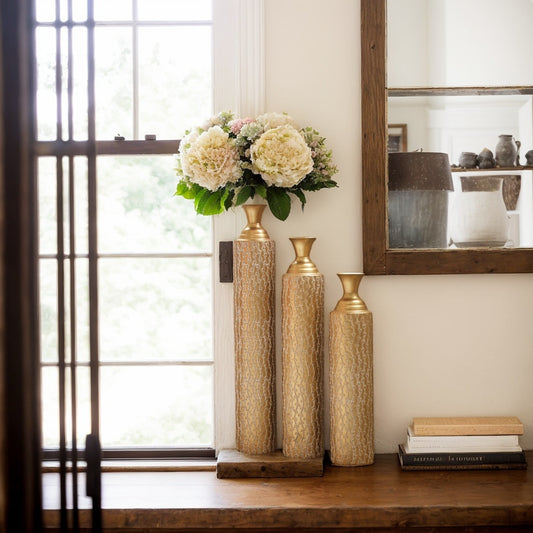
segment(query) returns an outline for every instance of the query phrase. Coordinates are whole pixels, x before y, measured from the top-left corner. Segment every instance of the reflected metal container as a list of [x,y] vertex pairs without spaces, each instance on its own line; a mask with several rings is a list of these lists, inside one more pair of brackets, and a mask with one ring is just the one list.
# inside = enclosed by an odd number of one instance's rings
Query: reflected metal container
[[447,248],[448,207],[449,191],[454,190],[448,155],[440,152],[398,152],[389,154],[388,209],[389,233],[389,248]]

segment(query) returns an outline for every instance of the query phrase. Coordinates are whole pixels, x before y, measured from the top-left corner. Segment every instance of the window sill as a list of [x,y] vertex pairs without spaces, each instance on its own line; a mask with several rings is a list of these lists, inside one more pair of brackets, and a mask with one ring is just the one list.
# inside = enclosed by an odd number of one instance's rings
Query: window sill
[[[103,473],[116,472],[186,472],[209,471],[216,471],[216,460],[173,460],[169,459],[143,460],[132,459],[130,460],[103,460],[101,469]],[[45,474],[50,474],[59,473],[59,462],[53,461],[47,461],[43,463],[42,472]],[[78,468],[78,472],[84,473],[86,470],[86,463],[80,462]],[[68,468],[69,473],[72,470]]]
[[[487,471],[440,471],[406,472],[400,470],[396,454],[377,455],[375,465],[358,468],[341,468],[326,466],[323,478],[217,479],[214,471],[190,472],[107,472],[102,475],[104,532],[163,532],[212,530],[225,531],[289,531],[364,531],[368,528],[377,533],[399,529],[418,532],[507,531],[509,526],[515,526],[514,531],[530,531],[533,523],[533,474],[531,470]],[[46,529],[54,532],[59,526],[57,474],[44,474],[44,516]],[[90,498],[80,497],[80,522],[82,530],[90,527]],[[80,473],[80,495],[84,493],[84,476]],[[527,453],[529,463],[533,460],[533,450]]]

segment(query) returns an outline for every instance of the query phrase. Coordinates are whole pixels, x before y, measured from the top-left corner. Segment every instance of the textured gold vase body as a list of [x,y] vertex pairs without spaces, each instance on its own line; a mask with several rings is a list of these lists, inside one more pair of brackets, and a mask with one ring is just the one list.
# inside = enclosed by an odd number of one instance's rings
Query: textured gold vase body
[[290,238],[296,253],[296,258],[282,278],[282,374],[283,396],[282,410],[283,426],[283,452],[285,456],[306,459],[319,457],[324,454],[323,433],[323,339],[324,277],[308,257],[315,238]]
[[275,244],[261,225],[261,218],[265,205],[247,205],[243,207],[246,213],[248,223],[234,244],[234,318],[236,393],[236,445],[238,450],[247,454],[262,454],[274,452],[275,447],[275,343],[274,339],[275,317]]
[[373,380],[373,325],[372,314],[358,295],[358,287],[364,274],[352,273],[338,274],[343,286],[344,294],[330,314],[329,341],[330,432],[330,452],[332,464],[343,466],[360,466],[374,463]]

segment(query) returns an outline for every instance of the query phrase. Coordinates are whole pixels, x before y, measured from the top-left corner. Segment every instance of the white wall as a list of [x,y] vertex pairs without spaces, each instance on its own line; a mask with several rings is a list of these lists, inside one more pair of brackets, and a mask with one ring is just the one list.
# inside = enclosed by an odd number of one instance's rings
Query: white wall
[[[533,2],[529,0],[431,0],[391,0],[388,4],[388,37],[390,44],[388,48],[389,67],[388,80],[391,87],[419,86],[504,85],[531,85],[531,63],[529,53],[533,46],[533,33],[530,28],[533,21]],[[446,42],[446,52],[440,45]]]
[[409,98],[403,97],[389,97],[387,111],[389,124],[407,124],[407,151],[415,151],[421,149],[425,151],[436,151],[430,143],[429,120],[429,103],[426,97],[413,97]]
[[533,48],[533,33],[530,28],[533,21],[533,2],[528,0],[470,0],[432,0],[436,8],[445,11],[447,39],[447,55],[434,59],[446,65],[444,79],[433,79],[433,84],[462,85],[531,85],[531,62],[527,51]]
[[[387,42],[391,43],[387,48],[388,65],[387,77],[388,87],[425,86],[431,85],[429,77],[431,71],[428,53],[429,48],[428,44],[434,35],[428,32],[428,25],[423,23],[428,15],[428,0],[396,0],[387,4],[387,17],[390,22],[388,28]],[[407,78],[405,72],[405,63],[409,65]],[[433,63],[436,67],[438,63]]]
[[[533,274],[518,275],[377,276],[364,278],[359,291],[374,315],[375,422],[376,452],[394,452],[403,440],[406,426],[413,416],[438,415],[518,415],[526,425],[526,434],[522,441],[524,448],[533,448]],[[288,237],[306,235],[317,237],[311,256],[326,279],[325,315],[327,332],[328,316],[341,294],[336,272],[362,270],[362,246],[361,145],[360,100],[360,27],[359,2],[352,0],[269,0],[265,2],[266,30],[266,106],[268,111],[287,111],[303,125],[313,125],[327,138],[340,171],[337,177],[339,189],[310,193],[304,214],[295,203],[289,219],[283,223],[265,213],[264,223],[277,246],[277,303],[278,323],[281,315],[279,306],[282,275],[294,257]]]

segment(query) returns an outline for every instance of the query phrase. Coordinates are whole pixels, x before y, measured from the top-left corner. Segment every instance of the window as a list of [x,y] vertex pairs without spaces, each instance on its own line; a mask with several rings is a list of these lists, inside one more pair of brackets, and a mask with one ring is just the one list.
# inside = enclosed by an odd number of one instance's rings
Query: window
[[[197,216],[187,201],[172,196],[176,181],[172,158],[178,147],[177,137],[191,124],[200,121],[212,113],[212,9],[210,0],[135,0],[80,2],[36,1],[37,119],[38,142],[39,238],[43,446],[56,449],[64,441],[68,447],[82,447],[86,434],[91,433],[91,410],[99,403],[98,423],[102,448],[210,448],[214,447],[213,384],[213,288],[214,254],[212,220]],[[145,135],[156,135],[156,140],[145,140]]]

